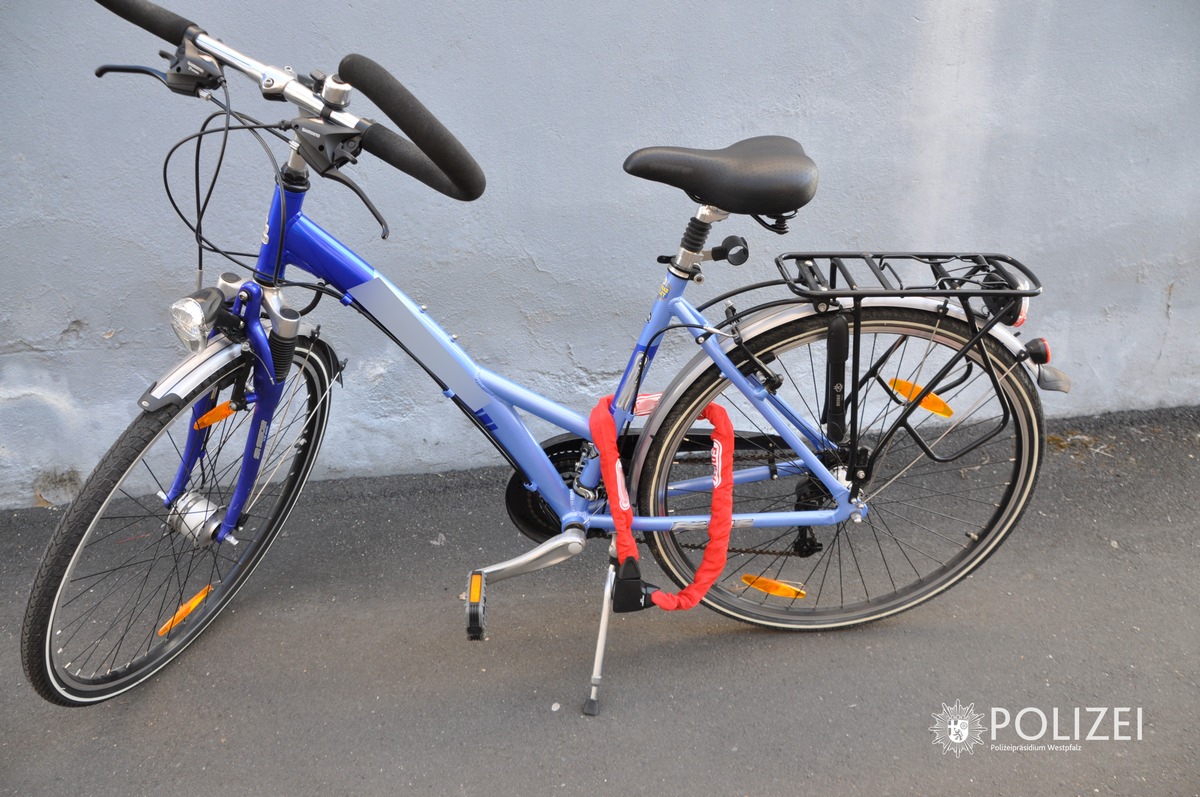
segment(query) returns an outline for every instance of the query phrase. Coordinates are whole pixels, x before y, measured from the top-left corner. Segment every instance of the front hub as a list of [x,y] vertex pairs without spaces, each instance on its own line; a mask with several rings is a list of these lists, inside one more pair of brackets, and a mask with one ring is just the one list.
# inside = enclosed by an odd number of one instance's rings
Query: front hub
[[198,547],[205,547],[213,542],[220,527],[223,516],[222,507],[209,500],[204,496],[192,491],[186,491],[168,509],[167,526],[177,533],[190,539]]

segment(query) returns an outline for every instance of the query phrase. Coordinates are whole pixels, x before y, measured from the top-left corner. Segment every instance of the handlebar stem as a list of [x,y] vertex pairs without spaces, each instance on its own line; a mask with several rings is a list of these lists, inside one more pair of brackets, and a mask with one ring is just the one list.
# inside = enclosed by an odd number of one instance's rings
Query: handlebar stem
[[332,109],[321,97],[303,85],[294,74],[280,68],[264,64],[242,53],[205,33],[197,33],[193,39],[197,48],[213,56],[220,62],[246,75],[255,81],[264,95],[271,96],[279,95],[309,114],[323,117],[337,124],[362,131],[370,125],[362,119],[345,111]]

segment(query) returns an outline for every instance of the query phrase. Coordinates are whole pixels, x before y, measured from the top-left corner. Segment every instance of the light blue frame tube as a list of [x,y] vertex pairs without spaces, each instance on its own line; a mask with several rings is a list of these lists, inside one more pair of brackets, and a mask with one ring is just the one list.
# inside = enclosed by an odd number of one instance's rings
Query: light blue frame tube
[[[344,294],[342,301],[370,318],[428,372],[447,396],[459,404],[510,459],[566,524],[576,523],[610,532],[614,528],[611,516],[600,512],[604,503],[586,499],[567,486],[518,413],[528,412],[588,441],[592,440],[587,418],[508,379],[478,366],[450,335],[385,276],[303,214],[303,192],[276,192],[269,219],[267,241],[278,242],[277,224],[285,216],[282,257],[275,243],[262,245],[257,268],[265,276],[294,265]],[[798,422],[803,436],[821,439],[820,432],[794,415],[785,420],[763,387],[740,373],[712,335],[703,333],[709,322],[681,297],[689,281],[668,273],[616,391],[612,414],[619,430],[632,419],[632,403],[642,376],[651,364],[665,329],[675,320],[687,326],[724,375],[740,389],[788,444],[799,453],[802,462],[781,463],[782,468],[814,472],[838,503],[834,509],[734,515],[734,527],[759,526],[823,525],[843,521],[857,508],[849,502],[848,491],[804,445],[792,422]],[[635,516],[633,529],[654,532],[706,527],[708,515],[659,517]],[[581,476],[582,485],[593,488],[600,479],[595,457]],[[735,484],[763,476],[759,467],[735,475]],[[693,485],[681,483],[674,489],[689,490]]]

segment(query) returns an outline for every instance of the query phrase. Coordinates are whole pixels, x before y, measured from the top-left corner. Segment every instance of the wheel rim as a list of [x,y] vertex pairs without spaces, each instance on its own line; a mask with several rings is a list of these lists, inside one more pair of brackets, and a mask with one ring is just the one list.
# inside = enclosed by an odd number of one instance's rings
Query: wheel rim
[[[309,347],[298,347],[291,375],[273,420],[257,483],[248,500],[236,546],[230,542],[198,544],[170,514],[156,495],[172,483],[195,403],[205,396],[216,396],[215,403],[228,399],[234,379],[247,376],[244,368],[220,378],[168,418],[117,481],[84,532],[54,597],[45,649],[47,668],[56,689],[74,701],[100,700],[121,692],[150,676],[185,648],[217,616],[259,561],[291,509],[318,450],[325,425],[329,381],[324,360]],[[205,452],[186,485],[186,496],[223,509],[236,483],[251,412],[243,411],[212,425]]]
[[[1003,388],[1003,401],[995,392],[978,350],[973,350],[971,368],[958,367],[939,382],[934,393],[956,413],[946,420],[933,400],[915,410],[909,423],[936,455],[966,452],[946,464],[931,460],[908,431],[899,431],[884,447],[864,494],[870,511],[864,521],[810,528],[821,549],[804,556],[806,530],[791,528],[733,529],[728,565],[704,601],[714,609],[753,623],[794,628],[830,628],[874,620],[919,604],[955,584],[996,548],[1020,515],[1035,482],[1040,429],[1027,378],[1013,359],[988,348]],[[861,354],[864,374],[878,362],[879,377],[858,388],[861,445],[874,450],[882,433],[916,391],[904,384],[922,386],[965,340],[962,324],[947,320],[887,319],[869,311],[864,314]],[[776,358],[768,366],[785,379],[779,394],[809,419],[821,417],[824,364],[824,324],[810,320],[782,331],[767,347]],[[669,485],[706,472],[707,448],[691,441],[707,437],[706,429],[684,436],[681,423],[667,423],[675,428],[665,442],[657,479],[648,496],[650,514],[704,514],[709,495],[670,495]],[[740,432],[734,468],[788,461],[782,440],[757,417],[737,390],[722,382],[705,390],[689,391],[681,402],[690,417],[714,399],[726,407]],[[820,483],[785,473],[774,480],[735,487],[735,513],[832,506],[832,501]],[[656,535],[651,547],[672,579],[686,584],[699,563],[707,537],[703,531]],[[844,457],[828,456],[827,465],[844,464]],[[764,439],[782,448],[769,452]],[[998,423],[1008,409],[1007,426]]]

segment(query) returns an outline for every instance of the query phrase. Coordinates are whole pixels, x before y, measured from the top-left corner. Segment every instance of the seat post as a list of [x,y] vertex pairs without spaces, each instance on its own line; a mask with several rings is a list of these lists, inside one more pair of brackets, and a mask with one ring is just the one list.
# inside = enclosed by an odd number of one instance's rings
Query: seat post
[[711,205],[700,205],[695,215],[690,220],[681,240],[679,252],[670,265],[670,271],[680,278],[701,281],[699,264],[711,258],[711,252],[705,252],[704,247],[713,224],[728,218],[729,213]]

